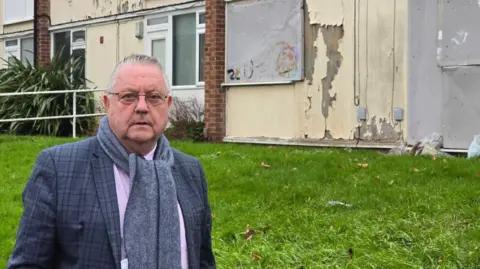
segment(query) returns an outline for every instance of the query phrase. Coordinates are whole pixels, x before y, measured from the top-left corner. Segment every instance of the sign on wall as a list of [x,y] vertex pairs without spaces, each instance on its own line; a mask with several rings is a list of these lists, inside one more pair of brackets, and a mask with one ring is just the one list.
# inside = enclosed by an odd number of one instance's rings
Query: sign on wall
[[226,60],[225,83],[256,83],[295,81],[303,79],[303,52],[304,48],[303,33],[303,0],[245,0],[228,2],[226,8]]

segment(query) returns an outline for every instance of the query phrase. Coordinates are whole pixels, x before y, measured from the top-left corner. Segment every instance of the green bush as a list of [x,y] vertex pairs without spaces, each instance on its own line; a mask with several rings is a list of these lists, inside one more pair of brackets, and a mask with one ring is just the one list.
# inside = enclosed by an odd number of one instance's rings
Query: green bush
[[[24,64],[18,59],[9,62],[8,67],[0,72],[0,93],[17,92],[31,92],[65,90],[85,89],[87,81],[84,77],[84,62],[80,59],[72,56],[68,59],[63,58],[61,49],[52,59],[48,66],[34,66],[28,62]],[[46,94],[0,97],[0,119],[27,118],[53,116],[65,116],[73,114],[73,92],[63,94]],[[0,123],[0,131],[20,135],[33,135],[37,134],[55,136],[71,136],[73,118],[53,119],[4,123]],[[95,113],[96,109],[94,96],[92,92],[86,93],[76,93],[76,114],[88,114]],[[78,136],[92,132],[96,125],[96,117],[83,117],[76,119],[76,128]]]
[[204,125],[203,118],[204,112],[202,107],[195,98],[191,98],[188,100],[182,100],[176,97],[173,98],[173,104],[169,116],[170,127],[164,132],[168,139],[175,140],[204,141]]

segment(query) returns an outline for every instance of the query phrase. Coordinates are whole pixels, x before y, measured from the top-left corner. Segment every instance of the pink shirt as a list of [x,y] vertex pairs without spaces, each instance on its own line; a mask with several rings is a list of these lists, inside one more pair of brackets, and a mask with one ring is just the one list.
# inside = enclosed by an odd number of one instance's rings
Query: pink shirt
[[[123,260],[127,258],[123,242],[123,228],[124,216],[127,203],[130,191],[130,181],[129,177],[125,172],[121,170],[114,164],[114,174],[118,201],[120,217],[121,241],[121,259]],[[181,250],[181,261],[183,269],[188,269],[187,250],[184,223],[182,211],[180,206],[178,205],[179,216],[180,220],[180,228]],[[146,160],[152,160],[155,149],[155,147],[151,152],[144,156]]]

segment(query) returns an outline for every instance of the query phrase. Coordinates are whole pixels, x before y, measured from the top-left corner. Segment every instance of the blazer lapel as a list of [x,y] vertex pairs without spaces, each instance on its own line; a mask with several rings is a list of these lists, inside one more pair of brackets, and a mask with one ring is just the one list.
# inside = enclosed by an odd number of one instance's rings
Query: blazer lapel
[[185,217],[185,213],[192,208],[191,202],[189,200],[187,195],[188,189],[187,191],[188,186],[184,184],[187,180],[182,178],[182,176],[189,176],[181,172],[177,165],[175,163],[171,170],[175,182],[177,194],[177,198],[180,206],[182,210],[184,217],[185,234],[187,246],[187,252],[189,268],[197,268],[196,264],[194,263],[195,259],[194,251],[192,248],[194,243],[192,239],[191,230],[189,227],[192,227],[193,223],[187,223],[191,220]]
[[93,173],[97,194],[103,216],[107,227],[109,240],[112,250],[115,263],[117,269],[120,269],[120,265],[121,251],[120,247],[121,243],[120,226],[120,222],[118,204],[116,192],[115,180],[113,170],[113,163],[101,149],[97,145],[92,163]]

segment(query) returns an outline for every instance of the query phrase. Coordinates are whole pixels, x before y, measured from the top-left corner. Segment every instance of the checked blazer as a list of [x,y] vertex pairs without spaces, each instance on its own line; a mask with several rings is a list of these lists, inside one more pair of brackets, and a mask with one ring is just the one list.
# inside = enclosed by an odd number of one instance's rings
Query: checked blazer
[[[120,269],[121,250],[120,245],[120,226],[119,213],[112,162],[102,149],[96,137],[92,137],[81,141],[61,145],[42,150],[38,156],[23,193],[24,210],[20,220],[15,244],[6,269],[32,268],[53,269]],[[183,212],[187,245],[189,266],[190,269],[216,268],[211,242],[211,211],[207,195],[207,184],[202,166],[196,158],[174,150],[175,164],[172,171],[177,189],[178,200]]]

